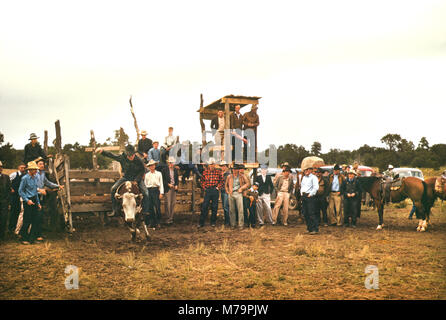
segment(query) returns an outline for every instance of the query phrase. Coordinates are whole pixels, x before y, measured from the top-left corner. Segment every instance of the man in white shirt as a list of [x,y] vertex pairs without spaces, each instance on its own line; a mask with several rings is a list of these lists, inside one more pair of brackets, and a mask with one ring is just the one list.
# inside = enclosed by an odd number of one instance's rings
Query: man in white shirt
[[316,214],[315,200],[315,196],[319,188],[318,178],[312,173],[313,169],[314,168],[308,167],[302,168],[304,175],[302,179],[300,188],[302,199],[302,212],[305,218],[305,220],[309,234],[317,234],[319,231],[318,220]]
[[161,172],[155,170],[156,166],[156,163],[153,159],[148,162],[149,172],[145,173],[144,182],[148,190],[148,193],[146,209],[149,213],[149,216],[146,215],[146,224],[151,226],[154,229],[160,227],[161,216],[160,205],[160,200],[163,198],[164,190],[162,174]]

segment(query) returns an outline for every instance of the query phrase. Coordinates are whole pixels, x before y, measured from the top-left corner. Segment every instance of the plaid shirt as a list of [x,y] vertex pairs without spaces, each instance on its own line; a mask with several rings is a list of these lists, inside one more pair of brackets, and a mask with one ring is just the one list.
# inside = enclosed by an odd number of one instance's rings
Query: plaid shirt
[[224,180],[221,169],[217,169],[211,170],[208,168],[203,172],[202,185],[203,189],[218,188],[219,190],[223,188]]

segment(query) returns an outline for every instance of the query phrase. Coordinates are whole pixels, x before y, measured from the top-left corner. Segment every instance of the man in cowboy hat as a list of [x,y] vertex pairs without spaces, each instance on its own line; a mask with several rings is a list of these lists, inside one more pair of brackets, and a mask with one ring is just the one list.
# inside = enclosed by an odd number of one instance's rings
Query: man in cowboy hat
[[282,171],[276,173],[273,180],[273,183],[275,183],[278,178],[278,177],[282,175],[284,169],[291,166],[289,164],[288,162],[283,162],[280,166],[280,169],[281,167]]
[[141,156],[143,156],[145,162],[147,162],[148,154],[149,151],[152,147],[152,140],[148,138],[147,137],[147,132],[148,131],[144,130],[142,131],[141,132],[141,138],[138,142],[137,151]]
[[[24,210],[23,219],[23,224],[20,233],[22,244],[29,244],[34,242],[37,237],[37,232],[40,228],[39,224],[41,220],[41,206],[38,193],[38,183],[36,175],[38,168],[37,164],[33,161],[30,161],[27,165],[28,174],[22,178],[19,188],[19,194],[23,201]],[[32,229],[28,232],[30,224]]]
[[341,191],[341,186],[345,179],[345,178],[340,172],[340,167],[336,163],[333,169],[333,173],[329,177],[328,185],[329,197],[329,202],[327,218],[329,225],[335,225],[342,226],[343,209],[342,208],[343,203]]
[[247,162],[248,150],[249,148],[250,155],[255,155],[255,150],[257,150],[257,128],[259,125],[259,117],[257,113],[258,107],[256,104],[253,104],[250,111],[245,113],[243,116],[243,123],[244,137],[247,141],[244,151],[244,158]]
[[232,172],[228,177],[225,184],[225,190],[229,197],[229,207],[230,221],[231,227],[236,228],[236,218],[238,213],[238,225],[239,229],[243,229],[244,225],[244,211],[243,196],[243,192],[249,188],[250,184],[247,178],[244,173],[244,166],[240,164],[234,164]]
[[260,225],[264,225],[264,215],[266,214],[267,221],[272,224],[273,223],[272,216],[272,212],[270,203],[271,201],[271,195],[274,190],[274,186],[272,181],[271,176],[267,175],[268,169],[266,165],[261,165],[261,174],[256,177],[255,180],[259,185],[259,190],[258,188],[259,196],[259,206],[261,209],[257,211]]
[[211,207],[212,211],[211,218],[211,226],[215,227],[216,223],[218,205],[219,193],[224,185],[224,181],[221,169],[215,167],[216,162],[214,158],[211,157],[208,162],[208,168],[203,172],[201,181],[204,192],[204,200],[202,204],[199,225],[200,228],[204,226],[205,221],[208,215],[209,207],[210,203],[212,203]]
[[[47,156],[36,139],[40,138],[34,133],[32,133],[29,138],[30,142],[30,143],[26,144],[24,150],[24,163],[29,163],[27,162],[33,161],[39,158],[40,157],[45,160],[46,160]],[[47,157],[51,157],[51,155],[50,155]]]
[[[122,184],[127,181],[136,181],[138,184],[140,190],[143,194],[144,199],[143,204],[148,195],[148,192],[143,179],[145,173],[145,169],[143,161],[135,155],[135,148],[131,145],[127,145],[124,152],[120,155],[116,155],[110,152],[105,151],[101,148],[97,148],[96,152],[112,159],[120,163],[123,175],[111,188],[111,195],[113,211],[114,215],[118,215],[119,208],[118,207],[118,203],[115,198],[115,194],[118,188]],[[144,211],[144,204],[143,209]]]
[[178,189],[179,180],[178,175],[178,169],[174,167],[176,162],[174,157],[168,157],[168,167],[164,171],[163,179],[164,185],[164,194],[166,195],[165,204],[165,215],[166,223],[169,225],[173,223],[173,219],[176,200],[176,193]]
[[6,225],[8,214],[8,208],[10,200],[11,190],[11,182],[9,176],[2,173],[3,169],[3,165],[0,160],[0,241],[4,239],[5,234],[6,230]]
[[361,187],[357,178],[356,177],[356,173],[352,170],[348,172],[348,177],[341,186],[341,192],[344,196],[344,226],[356,228],[357,216],[357,209],[358,207],[357,202],[360,201],[359,195],[361,192]]
[[149,215],[145,215],[147,225],[154,229],[156,228],[160,228],[161,216],[160,201],[163,197],[164,193],[164,189],[163,176],[161,172],[156,170],[156,163],[152,158],[147,165],[150,171],[146,173],[144,180],[145,186],[147,187],[148,193],[146,208],[148,208],[143,212],[147,213],[148,211]]
[[11,234],[15,234],[14,233],[16,229],[19,216],[22,208],[21,201],[22,201],[18,193],[19,188],[21,180],[26,174],[26,166],[24,163],[20,163],[17,168],[17,171],[10,174],[11,186],[11,192],[12,192],[11,196],[9,220],[9,230]]
[[293,190],[294,186],[293,178],[291,174],[291,168],[287,165],[283,170],[281,175],[276,179],[274,183],[274,187],[276,191],[277,196],[275,202],[274,208],[272,212],[273,225],[277,224],[277,219],[280,209],[283,204],[282,213],[282,224],[287,227],[288,223],[288,210],[290,197]]
[[312,174],[313,170],[311,166],[302,168],[304,175],[301,182],[300,189],[302,200],[302,213],[303,213],[309,234],[317,234],[319,231],[318,220],[317,220],[315,204],[315,196],[319,188],[318,180],[316,176]]

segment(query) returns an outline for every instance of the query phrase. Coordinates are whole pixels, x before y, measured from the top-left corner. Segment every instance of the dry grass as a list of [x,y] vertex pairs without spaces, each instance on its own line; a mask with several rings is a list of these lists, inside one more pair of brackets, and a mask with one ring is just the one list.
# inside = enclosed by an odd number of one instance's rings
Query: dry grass
[[[307,235],[304,224],[297,224],[297,215],[291,215],[289,227],[266,227],[262,229],[232,230],[221,227],[198,230],[194,227],[197,216],[185,215],[178,217],[179,222],[174,226],[155,231],[151,242],[131,243],[129,234],[125,228],[116,223],[106,227],[100,227],[95,217],[85,219],[77,225],[77,232],[70,238],[60,235],[50,235],[47,242],[30,246],[23,246],[12,240],[0,245],[0,265],[2,272],[0,279],[0,299],[365,299],[446,299],[446,215],[437,207],[433,208],[432,226],[427,233],[417,233],[415,229],[417,222],[408,220],[408,209],[389,208],[385,214],[386,229],[376,232],[377,214],[372,211],[364,211],[357,229],[338,227],[322,227],[319,235]],[[80,290],[66,290],[64,285],[65,275],[64,270],[67,265],[79,266]],[[380,290],[367,290],[364,286],[366,265],[376,265],[379,269]]]

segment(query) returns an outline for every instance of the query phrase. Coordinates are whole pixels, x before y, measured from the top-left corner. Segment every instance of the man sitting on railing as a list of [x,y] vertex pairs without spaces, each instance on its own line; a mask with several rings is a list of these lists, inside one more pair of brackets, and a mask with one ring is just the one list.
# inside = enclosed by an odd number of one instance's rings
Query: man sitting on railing
[[118,216],[118,204],[114,196],[119,186],[123,183],[127,181],[136,181],[138,184],[140,190],[143,194],[144,198],[142,203],[144,204],[148,195],[148,191],[144,183],[143,177],[145,173],[145,169],[143,161],[138,157],[135,156],[135,149],[132,145],[128,145],[125,150],[121,155],[116,155],[110,152],[105,151],[101,148],[97,148],[96,152],[112,159],[119,162],[124,176],[117,181],[111,188],[111,193],[112,205],[114,216]]

